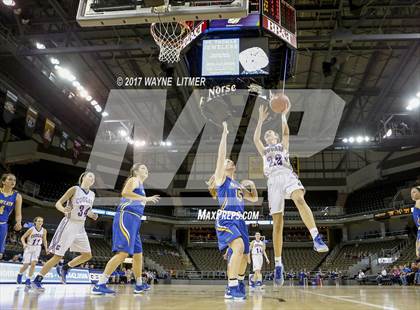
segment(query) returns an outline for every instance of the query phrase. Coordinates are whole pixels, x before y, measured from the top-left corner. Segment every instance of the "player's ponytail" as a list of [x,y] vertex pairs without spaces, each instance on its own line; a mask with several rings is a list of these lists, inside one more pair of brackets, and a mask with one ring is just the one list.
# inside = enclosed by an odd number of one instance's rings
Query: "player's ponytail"
[[1,177],[0,185],[0,189],[3,189],[4,185],[4,183],[9,176],[11,176],[15,177],[15,175],[11,173],[4,173]]
[[215,179],[215,175],[212,175],[208,181],[206,183],[208,187],[209,192],[213,199],[216,199],[217,197],[216,184]]

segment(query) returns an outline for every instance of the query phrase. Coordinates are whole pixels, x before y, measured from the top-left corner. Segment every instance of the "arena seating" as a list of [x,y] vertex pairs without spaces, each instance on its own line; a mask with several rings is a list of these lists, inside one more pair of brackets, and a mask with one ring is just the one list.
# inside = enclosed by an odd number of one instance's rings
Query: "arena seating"
[[345,212],[348,214],[352,214],[365,212],[366,213],[387,207],[385,204],[384,199],[387,197],[392,197],[396,192],[397,184],[377,184],[379,185],[374,184],[374,185],[364,188],[355,191],[348,196],[345,206]]
[[187,266],[183,261],[183,258],[177,249],[171,245],[155,243],[143,242],[144,256],[151,259],[163,267],[166,271],[173,270],[185,270]]
[[333,270],[337,269],[341,271],[346,270],[351,266],[355,264],[363,258],[375,253],[379,253],[383,250],[395,248],[402,240],[395,239],[397,240],[378,242],[361,243],[355,244],[348,244],[343,246],[338,254],[333,261],[329,262],[324,262],[321,267],[322,270]]
[[[327,254],[318,254],[310,247],[302,247],[296,248],[286,247],[283,252],[283,260],[286,271],[293,270],[300,270],[304,268],[309,271],[314,269],[319,265],[326,255]],[[202,271],[220,271],[226,269],[226,262],[223,258],[222,253],[215,247],[209,248],[198,247],[194,248],[188,248],[187,251],[198,269]],[[274,268],[274,262],[272,258],[274,257],[273,248],[269,247],[267,249],[267,254],[270,260],[270,265],[264,264],[263,271],[272,271]]]
[[415,247],[415,239],[411,239],[409,244],[400,254],[400,256],[397,261],[396,261],[391,265],[401,265],[410,264],[416,260]]

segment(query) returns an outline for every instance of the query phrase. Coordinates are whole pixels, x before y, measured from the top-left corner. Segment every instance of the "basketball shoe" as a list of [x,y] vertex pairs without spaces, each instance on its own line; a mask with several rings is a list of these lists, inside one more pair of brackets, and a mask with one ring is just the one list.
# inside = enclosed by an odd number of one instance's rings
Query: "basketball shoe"
[[313,247],[315,251],[322,253],[324,252],[328,252],[329,250],[328,246],[324,243],[320,234],[318,234],[314,239],[313,241],[314,245]]

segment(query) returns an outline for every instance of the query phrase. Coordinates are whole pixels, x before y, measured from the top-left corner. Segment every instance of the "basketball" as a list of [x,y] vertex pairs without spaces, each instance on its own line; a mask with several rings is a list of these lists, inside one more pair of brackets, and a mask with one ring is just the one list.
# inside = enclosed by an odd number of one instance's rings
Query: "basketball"
[[290,102],[288,97],[284,94],[279,94],[281,95],[276,95],[272,97],[270,102],[270,106],[273,112],[277,113],[281,113],[285,112],[290,105]]

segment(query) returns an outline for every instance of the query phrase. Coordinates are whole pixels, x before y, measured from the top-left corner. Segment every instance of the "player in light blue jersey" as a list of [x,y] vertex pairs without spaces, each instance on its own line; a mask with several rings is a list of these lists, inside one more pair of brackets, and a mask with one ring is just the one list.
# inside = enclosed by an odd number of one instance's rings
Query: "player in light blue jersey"
[[22,197],[18,192],[14,190],[16,183],[16,178],[12,173],[3,174],[0,180],[1,184],[0,185],[0,259],[2,259],[5,248],[6,241],[8,230],[8,222],[10,214],[15,210],[15,222],[14,229],[19,232],[22,228],[21,222],[22,218]]
[[146,166],[138,163],[131,168],[129,176],[123,187],[122,193],[122,197],[113,221],[113,236],[112,241],[113,245],[112,250],[116,253],[108,262],[102,275],[100,275],[98,283],[92,288],[91,293],[95,295],[115,294],[115,291],[109,289],[106,285],[110,276],[116,269],[129,255],[133,255],[133,271],[136,279],[136,283],[134,289],[134,294],[138,294],[150,289],[147,283],[142,283],[142,268],[143,262],[142,245],[140,237],[141,218],[143,214],[146,203],[157,203],[159,200],[159,195],[147,197],[145,193],[143,183],[148,177],[148,170]]
[[411,189],[411,197],[414,202],[415,200],[415,204],[413,210],[413,219],[418,230],[417,229],[416,249],[416,254],[417,258],[420,258],[420,185],[416,186]]
[[220,207],[215,225],[218,240],[219,250],[223,251],[228,247],[232,249],[232,254],[229,262],[228,275],[228,286],[225,293],[225,299],[244,300],[246,294],[244,280],[245,273],[248,261],[249,247],[249,239],[248,230],[243,218],[244,208],[244,199],[254,202],[258,201],[258,195],[254,183],[249,180],[245,180],[240,183],[235,180],[234,176],[236,168],[235,163],[231,160],[226,158],[227,139],[228,131],[226,121],[223,124],[223,133],[219,147],[218,156],[215,173],[210,179],[208,183],[209,190],[213,198],[217,199]]

